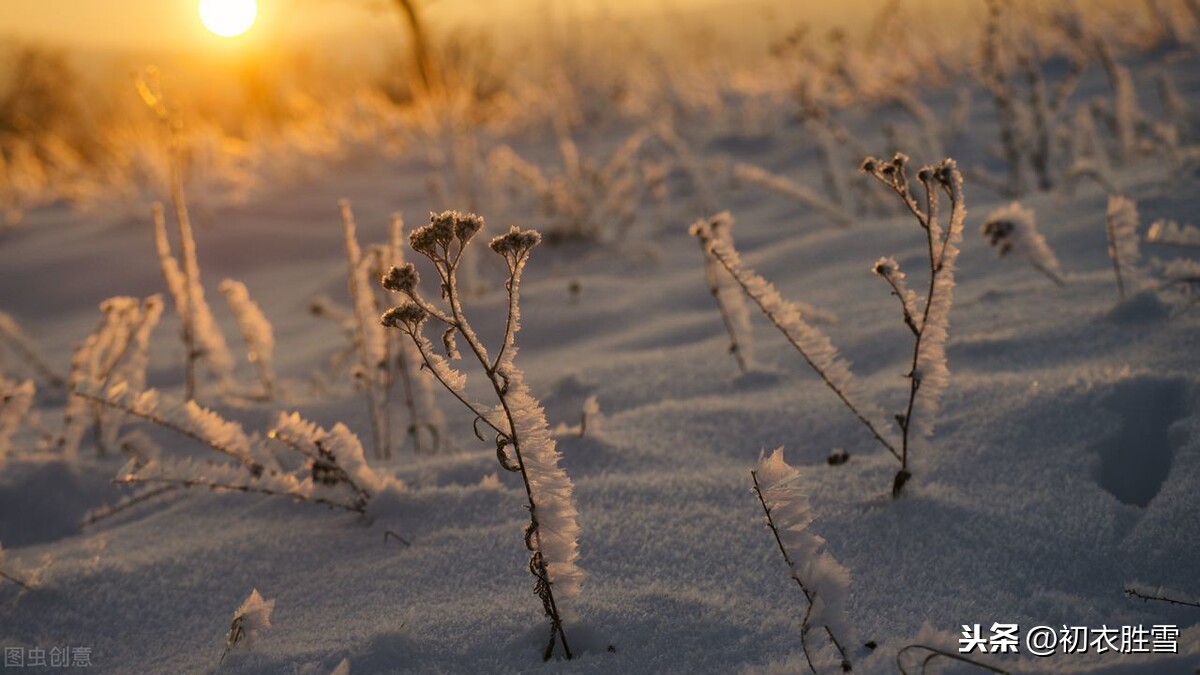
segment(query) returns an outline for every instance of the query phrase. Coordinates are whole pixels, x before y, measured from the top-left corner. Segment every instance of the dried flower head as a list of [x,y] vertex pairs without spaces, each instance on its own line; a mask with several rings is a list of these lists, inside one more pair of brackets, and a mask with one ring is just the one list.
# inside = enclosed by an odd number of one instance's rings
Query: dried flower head
[[492,250],[506,258],[519,259],[525,255],[541,241],[541,236],[536,230],[523,230],[513,225],[507,233],[494,238],[490,243]]
[[484,227],[484,217],[472,213],[462,214],[455,212],[451,212],[454,216],[454,230],[455,236],[464,244],[468,241]]
[[872,268],[873,272],[877,275],[886,278],[894,276],[898,269],[897,261],[892,257],[880,257],[874,264]]
[[385,312],[381,318],[381,324],[387,327],[402,328],[415,333],[419,330],[421,325],[427,319],[427,312],[418,304],[411,302],[406,302]]
[[413,264],[407,263],[401,266],[392,266],[382,278],[382,284],[385,289],[392,291],[404,293],[410,293],[416,286],[419,282],[419,276]]
[[997,249],[998,255],[1002,257],[1006,255],[1012,251],[1013,245],[1011,237],[1015,229],[1014,222],[1007,220],[990,220],[981,227],[981,232],[991,246]]

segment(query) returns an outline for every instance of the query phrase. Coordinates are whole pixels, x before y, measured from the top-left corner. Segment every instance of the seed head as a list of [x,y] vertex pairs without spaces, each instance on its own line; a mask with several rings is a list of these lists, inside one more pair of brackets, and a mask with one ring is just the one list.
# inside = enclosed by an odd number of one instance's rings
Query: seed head
[[412,302],[406,302],[385,312],[381,318],[381,324],[387,327],[399,328],[403,327],[412,332],[417,332],[427,317],[426,311],[420,306]]
[[402,266],[392,266],[382,279],[382,284],[385,289],[392,291],[404,293],[410,293],[416,286],[419,282],[419,276],[413,264],[407,263]]
[[518,259],[522,257],[541,241],[541,235],[535,230],[522,230],[513,225],[508,232],[491,240],[490,245],[493,251],[507,258]]

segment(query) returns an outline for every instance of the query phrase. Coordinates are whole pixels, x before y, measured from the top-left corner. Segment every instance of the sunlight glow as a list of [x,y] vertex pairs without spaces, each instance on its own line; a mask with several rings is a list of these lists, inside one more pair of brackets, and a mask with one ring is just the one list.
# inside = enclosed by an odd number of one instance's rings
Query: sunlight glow
[[202,23],[210,32],[223,37],[234,37],[242,34],[251,28],[255,21],[258,9],[256,0],[199,0],[199,15]]

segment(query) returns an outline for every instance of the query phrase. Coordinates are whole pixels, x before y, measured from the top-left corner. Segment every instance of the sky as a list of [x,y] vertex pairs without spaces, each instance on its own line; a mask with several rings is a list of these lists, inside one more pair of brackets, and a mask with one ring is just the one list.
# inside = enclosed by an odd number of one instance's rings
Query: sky
[[[220,48],[224,43],[300,39],[318,35],[335,35],[369,26],[379,27],[379,21],[398,21],[391,9],[391,0],[259,0],[259,20],[247,36],[230,40],[209,34],[198,21],[197,0],[0,0],[0,35],[85,49],[112,48],[135,50],[209,47]],[[509,15],[522,11],[522,5],[534,8],[548,0],[436,0],[426,3],[429,20],[460,21],[470,17],[491,19],[501,5]],[[700,7],[716,4],[722,0],[655,0],[636,2],[632,0],[553,0],[557,6],[571,1],[583,11],[598,8],[630,14],[675,6]]]
[[[259,20],[247,35],[233,39],[221,38],[208,33],[198,21],[197,0],[0,0],[0,39],[13,38],[84,49],[154,50],[235,49],[248,45],[362,33],[364,29],[379,31],[392,28],[388,22],[399,22],[389,0],[259,0]],[[427,20],[436,23],[492,22],[540,17],[552,6],[555,13],[584,17],[594,11],[616,16],[703,10],[720,6],[753,5],[758,10],[772,6],[803,12],[819,22],[826,20],[856,21],[870,17],[887,0],[850,0],[831,9],[829,2],[810,0],[754,0],[738,3],[731,0],[425,0]],[[937,0],[909,0],[909,4],[926,4]]]

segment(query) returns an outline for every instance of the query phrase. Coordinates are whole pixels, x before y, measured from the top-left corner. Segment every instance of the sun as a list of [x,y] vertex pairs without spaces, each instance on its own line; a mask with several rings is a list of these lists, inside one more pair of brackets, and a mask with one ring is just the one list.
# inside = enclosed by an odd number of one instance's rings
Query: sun
[[257,0],[199,0],[199,16],[204,26],[214,34],[224,37],[233,37],[243,34],[252,27],[257,16]]

